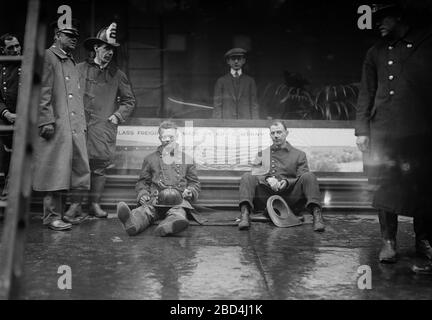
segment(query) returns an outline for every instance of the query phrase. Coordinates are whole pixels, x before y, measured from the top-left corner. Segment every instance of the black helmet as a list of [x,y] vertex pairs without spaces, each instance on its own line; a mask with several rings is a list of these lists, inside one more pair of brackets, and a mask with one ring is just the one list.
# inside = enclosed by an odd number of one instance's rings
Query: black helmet
[[166,188],[161,190],[158,194],[156,201],[154,205],[156,207],[170,207],[179,206],[191,209],[193,209],[191,205],[186,201],[184,200],[180,191],[172,187],[168,187]]

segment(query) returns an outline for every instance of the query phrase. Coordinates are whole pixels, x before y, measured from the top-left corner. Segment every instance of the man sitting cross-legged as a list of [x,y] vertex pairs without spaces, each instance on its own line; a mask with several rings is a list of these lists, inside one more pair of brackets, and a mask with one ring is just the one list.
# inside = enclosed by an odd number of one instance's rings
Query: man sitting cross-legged
[[306,207],[313,216],[313,225],[314,231],[324,231],[325,227],[323,221],[321,209],[321,197],[318,183],[314,174],[309,171],[306,155],[303,151],[296,149],[287,142],[288,131],[285,124],[280,121],[274,121],[270,127],[270,135],[273,142],[272,146],[262,151],[262,157],[257,157],[255,167],[251,173],[246,173],[242,176],[240,184],[240,199],[239,204],[241,212],[241,219],[238,226],[240,230],[247,230],[250,226],[250,212],[252,208],[257,210],[265,208],[267,200],[272,195],[279,195],[286,201],[288,205],[294,209]]

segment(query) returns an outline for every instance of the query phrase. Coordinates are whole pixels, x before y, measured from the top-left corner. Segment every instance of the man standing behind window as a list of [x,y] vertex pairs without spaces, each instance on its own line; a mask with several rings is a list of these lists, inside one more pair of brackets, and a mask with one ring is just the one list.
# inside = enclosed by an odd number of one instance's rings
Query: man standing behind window
[[241,48],[233,48],[224,55],[227,63],[230,68],[230,72],[224,76],[220,77],[216,83],[214,93],[214,110],[213,117],[217,119],[259,119],[259,108],[257,100],[257,93],[255,79],[243,73],[243,67],[246,62],[246,57],[247,51]]

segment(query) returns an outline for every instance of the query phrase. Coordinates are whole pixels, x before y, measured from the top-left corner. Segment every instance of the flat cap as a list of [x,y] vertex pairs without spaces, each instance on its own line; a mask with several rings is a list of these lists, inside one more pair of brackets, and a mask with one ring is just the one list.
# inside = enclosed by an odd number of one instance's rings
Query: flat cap
[[239,48],[232,48],[225,53],[224,57],[227,58],[231,56],[243,56],[247,54],[247,51],[245,49]]

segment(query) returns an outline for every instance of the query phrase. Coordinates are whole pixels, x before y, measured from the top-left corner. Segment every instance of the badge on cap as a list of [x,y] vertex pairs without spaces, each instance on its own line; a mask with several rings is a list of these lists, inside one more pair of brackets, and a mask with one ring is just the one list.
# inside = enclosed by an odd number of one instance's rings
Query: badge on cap
[[107,28],[106,33],[107,42],[110,44],[115,44],[116,42],[116,34],[117,24],[114,22]]

